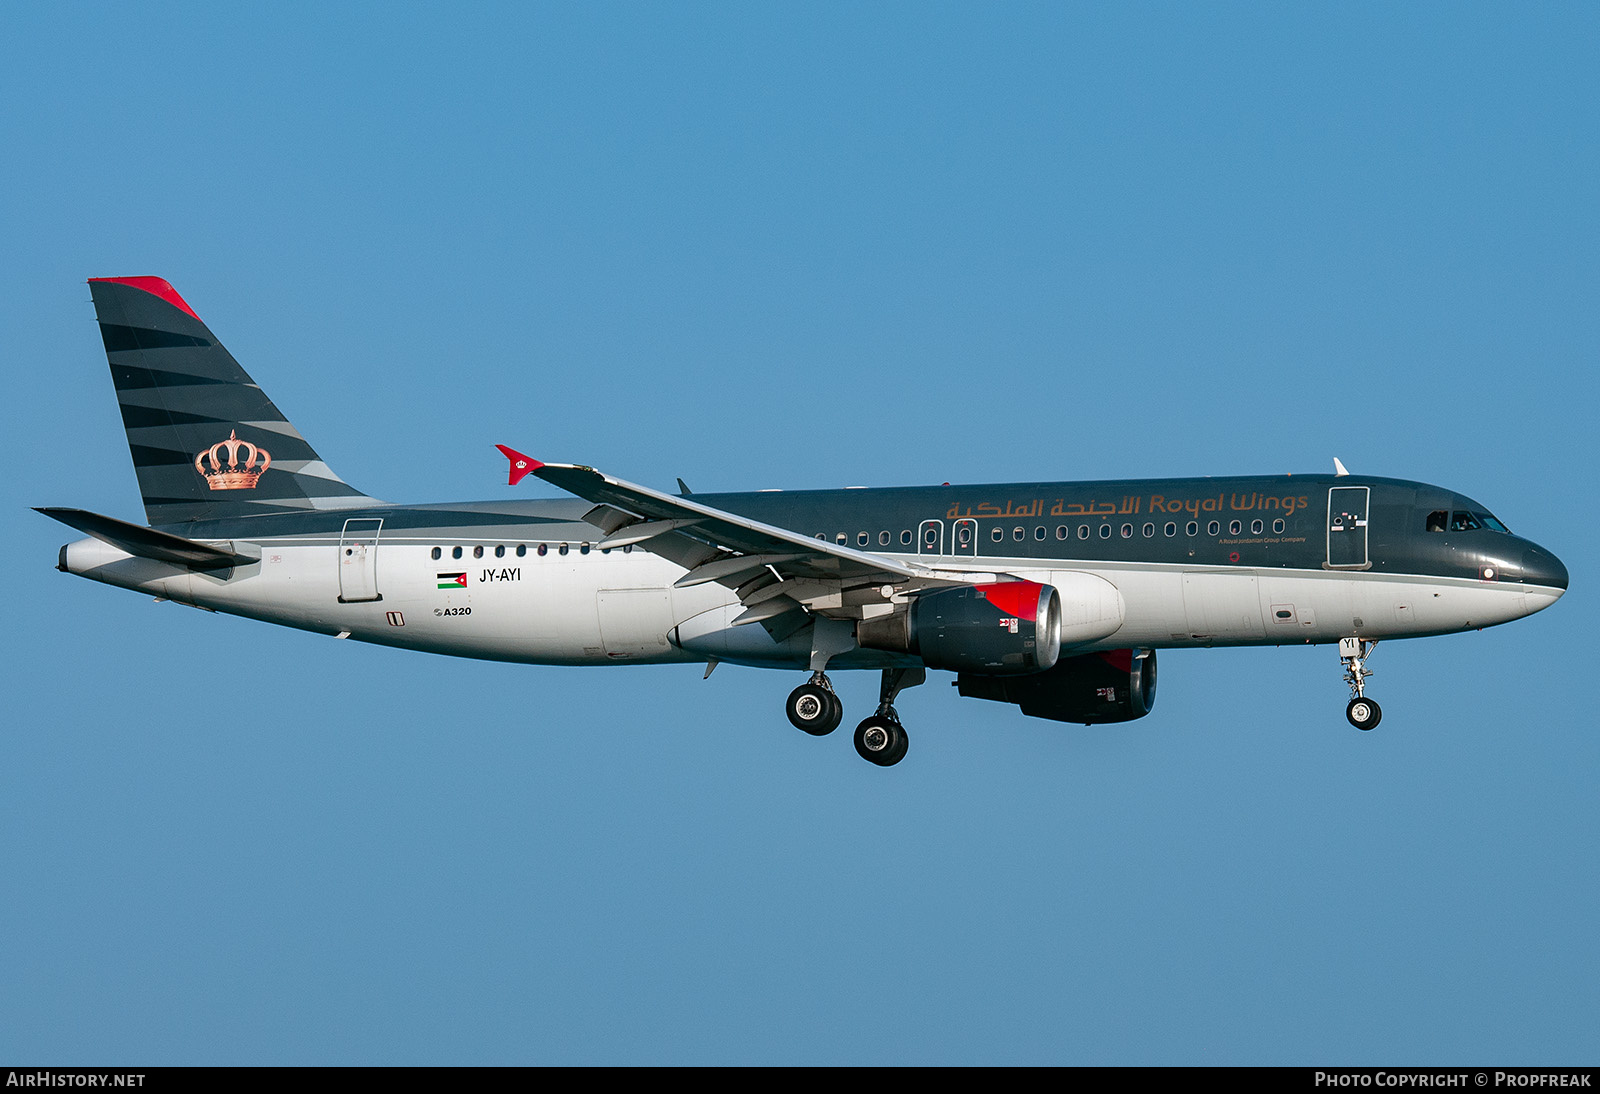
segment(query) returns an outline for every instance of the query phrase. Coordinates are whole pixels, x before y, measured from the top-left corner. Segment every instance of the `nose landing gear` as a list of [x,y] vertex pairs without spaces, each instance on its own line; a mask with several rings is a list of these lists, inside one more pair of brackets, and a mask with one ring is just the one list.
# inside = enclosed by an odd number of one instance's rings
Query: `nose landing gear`
[[1364,696],[1365,679],[1373,673],[1364,666],[1378,643],[1354,637],[1340,638],[1339,649],[1341,661],[1344,666],[1344,679],[1351,688],[1352,698],[1347,706],[1346,715],[1351,724],[1361,731],[1368,731],[1376,727],[1381,720],[1382,712],[1378,702]]

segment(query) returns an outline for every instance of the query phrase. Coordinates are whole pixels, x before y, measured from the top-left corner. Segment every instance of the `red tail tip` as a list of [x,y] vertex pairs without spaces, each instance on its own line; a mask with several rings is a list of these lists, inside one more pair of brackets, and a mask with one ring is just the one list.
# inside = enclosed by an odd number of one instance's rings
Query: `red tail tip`
[[101,278],[89,278],[89,282],[100,282],[121,284],[147,292],[169,303],[198,320],[199,316],[194,311],[165,279],[152,276],[137,276],[135,277]]
[[515,486],[527,475],[543,467],[543,463],[504,445],[496,445],[497,449],[510,461],[508,485]]

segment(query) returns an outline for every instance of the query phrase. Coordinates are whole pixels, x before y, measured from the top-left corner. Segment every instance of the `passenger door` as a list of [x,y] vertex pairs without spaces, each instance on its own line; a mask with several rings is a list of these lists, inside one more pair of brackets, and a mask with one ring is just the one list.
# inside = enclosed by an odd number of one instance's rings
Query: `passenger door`
[[1368,547],[1368,519],[1370,487],[1334,487],[1329,489],[1329,501],[1327,531],[1326,564],[1329,569],[1362,569],[1369,566]]
[[378,589],[376,570],[378,541],[383,520],[371,518],[351,518],[345,522],[339,549],[339,601],[343,603],[378,601],[382,599]]

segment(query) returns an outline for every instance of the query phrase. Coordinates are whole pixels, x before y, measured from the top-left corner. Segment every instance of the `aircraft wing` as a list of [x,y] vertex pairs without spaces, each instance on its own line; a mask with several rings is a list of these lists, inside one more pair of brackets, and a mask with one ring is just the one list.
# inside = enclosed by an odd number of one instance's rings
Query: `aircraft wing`
[[530,473],[596,505],[583,519],[602,530],[601,548],[636,544],[681,564],[690,571],[675,583],[680,588],[715,581],[735,590],[746,609],[737,622],[768,621],[800,608],[829,617],[862,618],[923,589],[992,581],[995,575],[947,572],[818,539],[709,506],[687,497],[672,495],[616,479],[583,465],[545,464],[500,446],[512,463],[513,477]]

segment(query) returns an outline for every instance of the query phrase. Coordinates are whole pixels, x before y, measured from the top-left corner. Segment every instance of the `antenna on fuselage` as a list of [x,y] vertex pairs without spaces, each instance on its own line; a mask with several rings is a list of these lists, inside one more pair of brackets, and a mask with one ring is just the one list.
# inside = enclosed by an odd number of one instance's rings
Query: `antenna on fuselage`
[[1338,457],[1334,457],[1333,461],[1334,463],[1336,477],[1344,477],[1350,474]]

